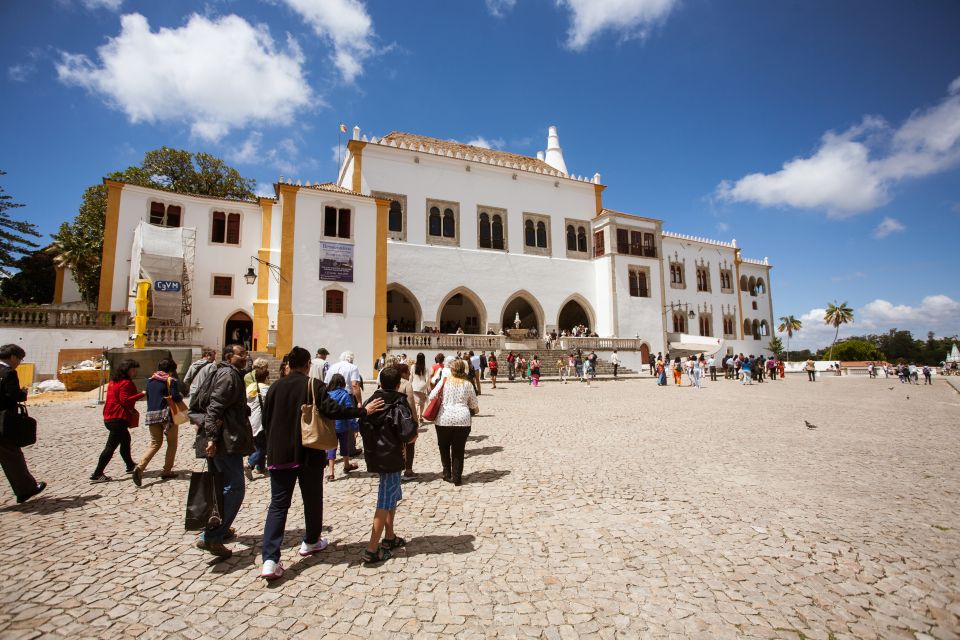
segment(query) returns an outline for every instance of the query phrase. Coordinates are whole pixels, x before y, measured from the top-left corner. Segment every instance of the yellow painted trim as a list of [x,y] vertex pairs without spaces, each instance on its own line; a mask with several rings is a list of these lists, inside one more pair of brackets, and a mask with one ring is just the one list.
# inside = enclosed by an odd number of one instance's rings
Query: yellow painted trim
[[54,293],[53,304],[57,305],[62,304],[63,298],[63,293],[65,274],[65,267],[56,267],[55,272],[56,279],[55,282],[55,289]]
[[362,161],[362,151],[366,144],[365,142],[354,140],[348,141],[348,150],[353,154],[354,164],[353,162],[352,188],[353,192],[361,193]]
[[[99,289],[97,306],[98,312],[111,312],[112,295],[115,273],[115,266],[118,236],[119,212],[123,183],[105,179],[104,183],[108,188],[106,212],[104,228]],[[140,274],[130,274],[137,278]]]
[[744,319],[743,315],[742,294],[740,283],[740,269],[741,257],[740,250],[736,249],[734,253],[736,273],[736,284],[738,295],[738,307],[739,315],[738,330],[741,340],[745,340],[745,334],[743,330],[743,325]]
[[373,353],[375,358],[387,351],[387,252],[389,200],[376,198],[376,246],[375,269],[375,305],[373,323]]
[[603,185],[594,184],[594,188],[595,192],[596,208],[596,215],[599,216],[603,210],[602,197],[602,192],[607,188]]
[[282,277],[279,284],[276,353],[285,354],[289,352],[293,345],[293,315],[292,311],[293,287],[293,272],[295,241],[296,211],[296,200],[299,187],[294,185],[280,184],[279,189],[282,203],[281,214],[282,215],[280,253],[280,270]]
[[[661,302],[663,353],[665,354],[669,352],[668,328],[666,316],[666,295],[664,262],[663,235],[662,225],[658,220],[656,226],[657,247],[658,255],[660,259],[660,280]],[[642,365],[649,363],[640,363]]]
[[[267,351],[266,346],[268,339],[269,319],[268,315],[269,281],[268,272],[261,263],[257,269],[260,275],[257,281],[257,297],[253,306],[253,334],[256,340],[258,351]],[[270,262],[271,252],[270,250],[273,200],[269,198],[260,198],[259,202],[261,209],[261,241],[257,256],[261,261]]]

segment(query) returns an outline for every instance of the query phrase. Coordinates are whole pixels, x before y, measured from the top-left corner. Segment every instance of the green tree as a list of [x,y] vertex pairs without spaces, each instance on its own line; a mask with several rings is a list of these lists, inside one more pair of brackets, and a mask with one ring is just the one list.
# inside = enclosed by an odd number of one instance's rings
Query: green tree
[[15,303],[29,305],[47,304],[53,301],[55,286],[56,275],[53,258],[48,252],[40,250],[19,258],[13,265],[19,271],[10,277],[0,280],[0,296],[5,304]]
[[[13,202],[11,197],[0,185],[0,274],[9,275],[8,267],[15,267],[19,256],[24,256],[31,253],[40,246],[31,240],[27,236],[39,238],[40,234],[34,224],[12,218],[9,214],[11,210],[23,207],[23,204]],[[0,170],[0,176],[6,175],[5,171]]]
[[845,361],[859,361],[882,360],[883,355],[872,341],[859,338],[849,338],[834,345],[832,349],[832,358],[827,358]]
[[[238,171],[210,154],[163,147],[146,153],[142,164],[108,175],[109,179],[136,185],[184,193],[251,201],[255,200],[255,181],[242,177]],[[68,267],[72,270],[83,300],[92,305],[96,303],[99,290],[104,225],[106,217],[107,187],[101,183],[90,187],[84,192],[78,213],[71,223],[63,223],[54,237],[53,251],[57,266]]]
[[833,359],[832,355],[833,347],[836,343],[838,336],[840,326],[852,322],[854,317],[853,309],[848,306],[846,301],[838,305],[835,300],[834,303],[828,304],[824,317],[825,323],[835,327],[835,337],[831,346],[830,353],[827,359],[829,360]]
[[775,355],[777,360],[780,360],[783,352],[784,351],[783,344],[779,337],[774,336],[769,343],[769,348],[771,352]]
[[800,332],[803,323],[792,315],[780,317],[780,324],[776,330],[781,333],[786,333],[787,337],[787,361],[790,361],[790,356],[789,343],[794,334]]

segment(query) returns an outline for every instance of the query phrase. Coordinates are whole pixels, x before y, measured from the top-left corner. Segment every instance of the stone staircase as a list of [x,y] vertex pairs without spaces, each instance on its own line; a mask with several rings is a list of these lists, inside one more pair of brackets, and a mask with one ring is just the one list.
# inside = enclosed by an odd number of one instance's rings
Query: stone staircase
[[[541,377],[559,377],[559,371],[557,365],[558,358],[567,361],[568,352],[560,349],[536,349],[513,353],[521,353],[529,361],[534,354],[541,360]],[[597,377],[613,377],[613,365],[602,358],[597,358]],[[499,359],[498,379],[507,379],[507,365],[506,358],[508,351],[500,351]],[[620,365],[617,375],[637,375],[637,372]],[[584,352],[584,358],[590,352]]]
[[251,364],[257,358],[262,358],[267,360],[269,364],[268,365],[269,375],[268,382],[272,383],[279,379],[279,375],[281,360],[281,358],[278,358],[267,352],[255,352],[251,351],[248,355],[249,360],[247,364]]

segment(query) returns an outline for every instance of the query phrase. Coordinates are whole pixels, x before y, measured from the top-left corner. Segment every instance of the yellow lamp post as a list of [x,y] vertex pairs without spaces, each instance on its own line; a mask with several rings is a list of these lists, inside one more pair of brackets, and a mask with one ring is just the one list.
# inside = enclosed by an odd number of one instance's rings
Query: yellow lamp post
[[135,299],[135,303],[136,313],[134,319],[134,327],[135,333],[133,345],[135,349],[141,349],[145,348],[146,338],[145,332],[147,327],[147,309],[148,301],[147,297],[151,284],[150,280],[140,279],[137,282],[137,293]]

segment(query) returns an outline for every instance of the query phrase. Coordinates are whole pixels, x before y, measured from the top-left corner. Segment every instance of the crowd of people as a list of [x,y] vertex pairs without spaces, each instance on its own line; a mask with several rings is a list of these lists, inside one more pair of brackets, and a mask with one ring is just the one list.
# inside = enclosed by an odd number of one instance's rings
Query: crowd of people
[[691,355],[684,358],[676,357],[672,360],[669,353],[665,356],[659,352],[656,356],[651,355],[648,361],[651,375],[657,377],[657,386],[667,386],[669,378],[678,386],[682,386],[685,379],[690,387],[701,388],[703,381],[708,375],[711,381],[717,381],[719,372],[723,374],[724,379],[738,381],[744,385],[751,385],[755,382],[762,383],[766,380],[773,381],[784,376],[785,364],[773,356],[736,354],[720,355]]

